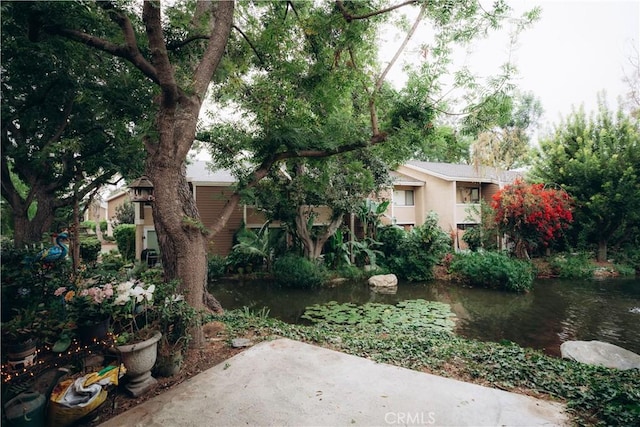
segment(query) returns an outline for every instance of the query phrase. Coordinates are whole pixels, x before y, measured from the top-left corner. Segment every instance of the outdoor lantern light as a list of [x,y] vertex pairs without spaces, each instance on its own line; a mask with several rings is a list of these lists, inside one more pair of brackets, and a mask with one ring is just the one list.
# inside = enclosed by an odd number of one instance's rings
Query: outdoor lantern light
[[131,202],[146,203],[154,201],[153,190],[153,185],[147,176],[143,175],[130,184],[129,187],[133,191],[131,195]]

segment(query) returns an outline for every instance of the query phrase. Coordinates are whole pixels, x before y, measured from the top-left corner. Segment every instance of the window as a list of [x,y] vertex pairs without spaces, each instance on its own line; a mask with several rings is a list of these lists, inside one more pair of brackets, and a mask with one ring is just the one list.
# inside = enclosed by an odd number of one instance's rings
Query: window
[[395,206],[414,206],[414,190],[394,190],[394,198],[393,198]]
[[472,188],[471,191],[471,203],[479,203],[480,201],[480,199],[479,188]]
[[471,203],[475,204],[480,203],[480,189],[476,187],[460,187],[459,190],[457,203],[462,203],[467,204]]

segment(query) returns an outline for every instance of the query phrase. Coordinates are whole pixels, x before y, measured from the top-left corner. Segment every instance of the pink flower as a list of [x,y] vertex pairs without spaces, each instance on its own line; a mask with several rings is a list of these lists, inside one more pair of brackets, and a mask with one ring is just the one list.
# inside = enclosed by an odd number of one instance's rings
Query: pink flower
[[60,287],[56,289],[54,293],[55,296],[60,296],[64,294],[67,290],[67,288],[65,287]]
[[112,285],[112,284],[109,283],[105,285],[103,289],[103,294],[105,298],[110,298],[113,296],[114,292]]

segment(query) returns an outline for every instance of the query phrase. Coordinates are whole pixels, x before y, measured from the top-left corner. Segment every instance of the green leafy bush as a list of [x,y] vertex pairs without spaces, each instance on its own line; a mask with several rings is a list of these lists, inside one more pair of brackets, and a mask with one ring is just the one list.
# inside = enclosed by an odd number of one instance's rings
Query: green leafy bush
[[231,272],[241,274],[249,274],[261,270],[264,264],[264,258],[260,255],[244,252],[243,250],[233,249],[226,258],[226,262]]
[[85,263],[95,263],[97,260],[101,250],[101,242],[96,238],[90,237],[88,238],[84,238],[80,240],[80,255],[82,259]]
[[[94,221],[83,221],[79,224],[81,229],[83,228],[91,231],[96,232],[96,222]],[[101,220],[99,223],[101,232],[106,232],[107,230],[108,225],[106,220]]]
[[337,270],[335,270],[339,277],[345,278],[351,281],[360,281],[366,279],[370,275],[369,272],[354,265],[349,264],[340,266]]
[[550,265],[552,270],[555,275],[561,278],[572,279],[581,279],[593,277],[594,267],[591,263],[587,253],[582,252],[577,254],[560,254],[554,257],[550,261]]
[[470,251],[476,251],[482,247],[482,230],[480,226],[477,226],[466,229],[461,239],[468,245]]
[[452,272],[460,276],[463,281],[473,286],[502,289],[510,291],[523,292],[532,289],[534,276],[532,264],[526,261],[511,258],[506,254],[498,252],[470,252],[456,254],[450,268]]
[[132,261],[135,259],[135,225],[127,224],[121,224],[114,229],[114,237],[116,241],[119,251],[125,260]]
[[276,282],[281,285],[298,288],[312,288],[320,286],[327,280],[328,276],[324,267],[298,255],[288,254],[279,258],[274,262],[273,271]]
[[225,275],[227,268],[227,263],[226,258],[218,255],[209,255],[207,260],[208,268],[208,281],[210,282],[214,280],[222,277]]
[[96,228],[96,223],[93,221],[83,221],[79,223],[79,225],[80,229],[84,229],[95,232]]
[[104,253],[101,258],[101,263],[98,265],[102,273],[105,274],[105,272],[117,272],[124,267],[125,263],[122,257],[117,250],[112,250],[108,253]]
[[113,219],[113,223],[114,227],[125,224],[135,224],[135,208],[132,202],[126,202],[121,205],[117,206],[115,210],[115,215]]
[[407,232],[397,226],[390,226],[379,228],[378,239],[382,243],[381,250],[384,256],[380,263],[382,267],[395,274],[400,278],[411,281],[425,281],[433,278],[433,268],[449,250],[451,242],[449,235],[438,226],[438,219],[434,213],[430,213],[424,224],[418,226]]

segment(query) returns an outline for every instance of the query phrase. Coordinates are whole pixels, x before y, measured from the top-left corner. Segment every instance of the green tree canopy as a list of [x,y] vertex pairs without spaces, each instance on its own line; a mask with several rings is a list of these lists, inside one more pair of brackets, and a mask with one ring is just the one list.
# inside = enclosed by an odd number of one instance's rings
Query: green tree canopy
[[531,135],[542,113],[542,107],[540,101],[531,93],[522,93],[515,91],[509,94],[501,93],[487,97],[480,107],[463,119],[463,133],[475,135],[475,140],[471,145],[471,156],[474,163],[507,170],[527,164],[531,147],[529,143]]
[[552,135],[540,141],[540,148],[533,175],[544,182],[560,184],[575,200],[575,218],[572,243],[577,246],[588,246],[595,243],[598,247],[598,260],[603,261],[607,259],[607,248],[610,242],[618,243],[634,237],[629,234],[640,221],[640,122],[619,109],[615,114],[600,100],[597,113],[587,116],[582,107],[556,126]]
[[[146,115],[142,105],[150,100],[150,91],[137,76],[125,69],[120,61],[95,51],[88,55],[85,49],[67,40],[40,40],[36,29],[32,28],[34,16],[50,13],[54,16],[71,20],[80,18],[73,9],[51,9],[39,3],[25,2],[3,2],[2,7],[2,108],[1,126],[2,156],[2,196],[11,207],[14,221],[14,239],[16,244],[39,241],[43,233],[49,230],[57,209],[74,204],[75,197],[81,199],[111,179],[118,172],[125,175],[134,170],[141,171],[143,153],[140,141],[136,144],[133,120],[139,120]],[[35,213],[28,212],[35,207]]]

